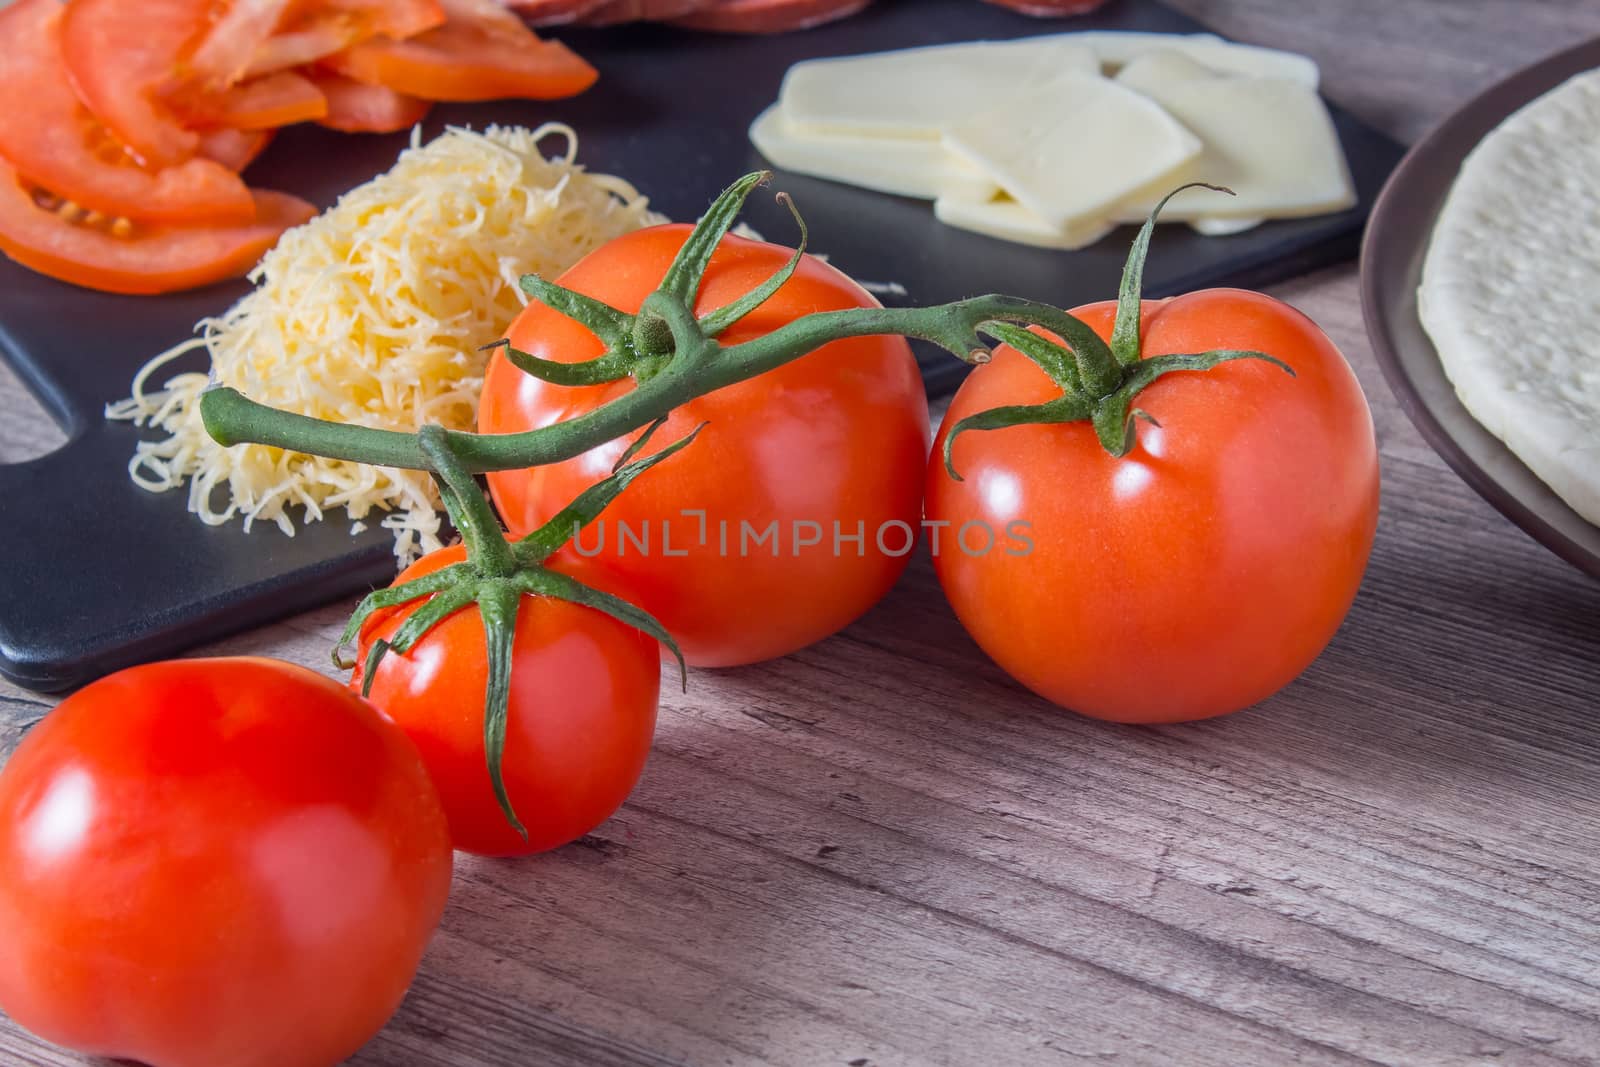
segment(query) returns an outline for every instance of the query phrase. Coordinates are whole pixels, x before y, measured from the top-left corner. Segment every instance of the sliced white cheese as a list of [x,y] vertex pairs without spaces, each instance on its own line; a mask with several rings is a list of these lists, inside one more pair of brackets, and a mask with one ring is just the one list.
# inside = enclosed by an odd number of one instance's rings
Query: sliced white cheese
[[749,135],[756,148],[775,166],[797,173],[839,181],[891,194],[928,199],[950,194],[974,201],[989,200],[999,188],[984,172],[947,150],[937,141],[796,132],[777,104],[763,112],[750,128]]
[[1118,68],[1135,58],[1152,50],[1186,48],[1201,44],[1227,43],[1220,36],[1210,33],[1181,34],[1140,31],[1090,30],[1057,35],[1070,38],[1095,53],[1104,67]]
[[1251,230],[1259,226],[1265,220],[1261,217],[1221,218],[1210,216],[1202,216],[1190,220],[1189,224],[1194,231],[1204,236],[1231,236]]
[[947,126],[944,141],[949,148],[990,175],[1005,192],[1051,226],[1061,230],[1104,215],[1130,195],[1160,181],[1176,178],[1202,151],[1201,142],[1150,97],[1098,76],[1066,73],[1041,86],[1018,94],[1002,106]]
[[1099,74],[1099,60],[1093,52],[1062,34],[1007,42],[974,42],[801,62],[791,67],[784,79],[778,100],[790,129],[809,133],[937,140],[945,123],[1001,106],[1021,92],[1048,81],[1065,70],[1090,76]]
[[1114,71],[1152,52],[1174,51],[1193,59],[1216,71],[1248,76],[1282,78],[1316,90],[1319,84],[1319,67],[1309,57],[1296,53],[1227,41],[1213,34],[1183,35],[1130,31],[1085,31],[1081,33],[1062,35],[1095,52],[1104,66]]
[[981,200],[956,196],[942,196],[934,202],[934,216],[947,225],[1016,243],[1054,249],[1075,250],[1094,243],[1114,228],[1113,223],[1092,219],[1062,227],[1053,226],[1014,200],[1001,195],[990,199]]
[[[1244,77],[1218,73],[1182,53],[1153,52],[1132,61],[1114,79],[1118,85],[1140,93],[1169,112],[1204,142],[1204,150],[1189,168],[1190,178],[1232,188],[1234,197],[1202,189],[1184,191],[1168,204],[1161,217],[1176,220],[1214,220],[1304,216],[1340,210],[1355,203],[1354,187],[1335,128],[1317,92],[1300,83],[1279,78]],[[1171,186],[1143,190],[1120,207],[1117,218],[1127,221],[1141,221]]]

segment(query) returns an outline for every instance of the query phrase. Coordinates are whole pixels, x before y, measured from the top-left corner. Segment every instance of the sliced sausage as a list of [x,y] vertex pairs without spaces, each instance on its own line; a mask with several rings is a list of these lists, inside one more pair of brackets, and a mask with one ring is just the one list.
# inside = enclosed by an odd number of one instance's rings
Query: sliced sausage
[[1035,17],[1053,17],[1087,13],[1103,5],[1106,0],[986,0],[986,2],[1011,9]]
[[583,25],[602,26],[643,20],[664,21],[691,14],[706,7],[715,0],[608,0],[586,14],[582,19]]
[[533,26],[551,26],[568,24],[578,21],[594,10],[607,4],[610,0],[505,0],[506,6],[516,10]]
[[868,6],[871,0],[722,0],[697,13],[673,20],[676,25],[697,29],[731,33],[766,34],[805,29],[853,15]]

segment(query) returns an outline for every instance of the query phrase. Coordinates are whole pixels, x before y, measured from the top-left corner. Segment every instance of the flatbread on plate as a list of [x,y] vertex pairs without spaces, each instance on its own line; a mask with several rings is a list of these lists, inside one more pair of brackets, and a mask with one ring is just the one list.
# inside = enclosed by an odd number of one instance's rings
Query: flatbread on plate
[[1484,138],[1465,161],[1437,220],[1418,293],[1419,315],[1465,408],[1581,516],[1600,526],[1600,68],[1577,76],[1520,109]]

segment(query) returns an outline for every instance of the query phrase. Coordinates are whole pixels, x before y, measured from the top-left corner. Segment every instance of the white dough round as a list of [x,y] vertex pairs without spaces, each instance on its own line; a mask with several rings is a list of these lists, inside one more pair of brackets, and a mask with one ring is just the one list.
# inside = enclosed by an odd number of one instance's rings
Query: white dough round
[[1418,298],[1420,317],[1464,406],[1583,518],[1600,525],[1600,68],[1575,77],[1512,114],[1469,154],[1438,218],[1424,267]]

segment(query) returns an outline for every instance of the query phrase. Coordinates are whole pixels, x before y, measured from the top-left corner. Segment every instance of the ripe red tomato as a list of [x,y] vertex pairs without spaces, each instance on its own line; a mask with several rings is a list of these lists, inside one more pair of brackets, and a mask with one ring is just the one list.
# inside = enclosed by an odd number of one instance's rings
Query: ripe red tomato
[[[673,634],[691,665],[729,667],[784,655],[835,633],[879,601],[903,571],[920,517],[928,418],[923,382],[906,342],[899,337],[865,337],[834,342],[779,368],[678,407],[641,454],[649,455],[706,423],[694,447],[642,475],[563,555],[592,554],[594,584],[648,610]],[[488,367],[478,424],[486,434],[523,431],[579,416],[633,389],[632,379],[591,387],[556,387],[528,376],[498,353]],[[560,284],[634,313],[659,283],[690,229],[675,225],[636,231],[598,249],[559,279]],[[561,464],[488,475],[494,501],[514,534],[536,529],[611,468],[630,442],[621,438]],[[874,298],[838,270],[806,256],[791,281],[720,337],[725,345],[751,340],[810,312],[876,306]],[[781,268],[793,252],[777,246],[728,236],[714,253],[699,290],[697,311],[703,315],[746,294]],[[526,308],[508,332],[511,345],[549,361],[574,362],[597,357],[603,345],[587,328],[539,303]]]
[[[529,834],[525,841],[510,824],[494,797],[485,754],[484,724],[487,665],[483,623],[475,606],[447,616],[405,653],[388,652],[376,672],[368,698],[412,738],[443,800],[455,848],[486,855],[526,854],[561,846],[593,830],[619,808],[639,779],[654,735],[661,667],[655,640],[596,610],[548,597],[524,597],[517,619],[502,769],[509,799]],[[357,664],[363,664],[374,641],[391,636],[421,601],[374,613],[361,629]],[[459,545],[425,555],[396,579],[400,584],[466,558]],[[358,692],[363,678],[359,666],[350,684]]]
[[17,1023],[49,1040],[94,1055],[132,1059],[157,1067],[326,1067],[350,1055],[384,1024],[400,1002],[444,907],[452,869],[447,825],[422,764],[399,731],[335,682],[295,666],[261,658],[161,662],[124,671],[77,691],[28,734],[0,775],[0,1003]]
[[[1137,445],[1121,460],[1108,455],[1088,422],[964,432],[954,443],[953,460],[964,481],[951,480],[942,461],[944,436],[957,421],[984,409],[1040,403],[1062,395],[1046,373],[1005,346],[968,378],[950,406],[927,472],[927,517],[945,526],[934,564],[951,604],[978,644],[1013,677],[1053,702],[1093,717],[1128,722],[1176,722],[1230,713],[1266,698],[1300,674],[1332,638],[1356,594],[1372,544],[1378,511],[1379,478],[1371,416],[1357,380],[1331,341],[1305,315],[1269,297],[1235,290],[1212,290],[1143,305],[1143,356],[1222,349],[1259,350],[1289,363],[1295,376],[1261,361],[1241,360],[1204,373],[1176,372],[1156,381],[1133,401],[1160,424],[1139,423]],[[1110,334],[1116,305],[1106,301],[1073,312],[1104,338]],[[956,540],[970,523],[965,549]],[[982,552],[988,530],[996,544]]]

